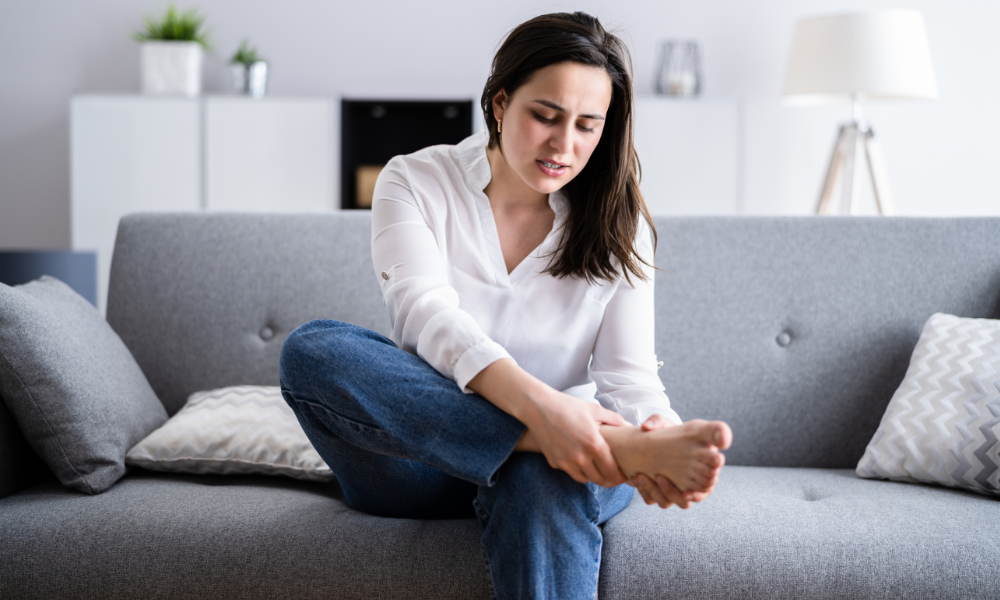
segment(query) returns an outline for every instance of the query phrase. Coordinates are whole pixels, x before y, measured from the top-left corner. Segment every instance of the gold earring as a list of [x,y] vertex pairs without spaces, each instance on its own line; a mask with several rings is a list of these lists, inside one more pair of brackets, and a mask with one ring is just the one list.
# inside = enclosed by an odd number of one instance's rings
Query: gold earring
[[498,134],[502,132],[501,131],[502,120],[498,120],[497,123],[497,130]]

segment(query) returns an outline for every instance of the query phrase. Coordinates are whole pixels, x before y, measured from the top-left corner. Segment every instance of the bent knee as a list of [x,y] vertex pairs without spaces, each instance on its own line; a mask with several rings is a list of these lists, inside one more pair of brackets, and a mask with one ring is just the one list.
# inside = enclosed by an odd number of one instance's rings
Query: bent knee
[[328,361],[330,356],[335,356],[340,353],[340,348],[348,330],[352,325],[331,320],[312,320],[291,331],[282,344],[279,359],[279,377],[283,386],[305,368]]
[[279,376],[282,386],[290,387],[303,376],[310,377],[320,372],[333,373],[353,373],[364,366],[365,356],[376,354],[387,345],[396,348],[392,341],[373,331],[347,323],[327,319],[310,321],[293,330],[283,342],[279,359]]

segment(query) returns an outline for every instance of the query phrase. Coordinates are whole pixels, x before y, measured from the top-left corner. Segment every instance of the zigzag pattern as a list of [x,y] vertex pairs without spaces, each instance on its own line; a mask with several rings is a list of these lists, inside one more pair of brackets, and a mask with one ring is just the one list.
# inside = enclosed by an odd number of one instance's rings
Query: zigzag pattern
[[1000,330],[1000,320],[970,319],[937,313],[928,319],[912,355],[909,367],[902,383],[890,401],[882,420],[856,470],[861,477],[932,483],[1000,496]]
[[317,481],[330,481],[334,475],[307,438],[292,410],[284,400],[277,386],[235,386],[192,394],[183,408],[164,424],[127,452],[124,462],[151,470],[205,474],[272,474]]

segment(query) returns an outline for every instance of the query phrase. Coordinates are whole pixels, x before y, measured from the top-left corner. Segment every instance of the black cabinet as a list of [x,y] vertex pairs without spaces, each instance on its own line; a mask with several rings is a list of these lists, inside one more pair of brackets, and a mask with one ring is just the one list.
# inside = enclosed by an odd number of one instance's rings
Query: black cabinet
[[371,191],[378,173],[388,160],[397,155],[411,153],[431,145],[444,144],[457,144],[472,133],[475,104],[473,100],[343,100],[341,106],[341,209],[371,208]]

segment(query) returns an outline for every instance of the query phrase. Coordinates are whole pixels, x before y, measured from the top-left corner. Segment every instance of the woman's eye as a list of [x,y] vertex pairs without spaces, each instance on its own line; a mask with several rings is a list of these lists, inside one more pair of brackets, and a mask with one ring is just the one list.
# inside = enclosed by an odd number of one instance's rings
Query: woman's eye
[[537,120],[542,123],[546,124],[550,124],[554,122],[556,120],[553,118],[546,118],[541,115],[537,113],[533,114]]
[[582,131],[586,132],[591,133],[595,131],[595,128],[591,127],[590,128],[579,125],[578,128]]

